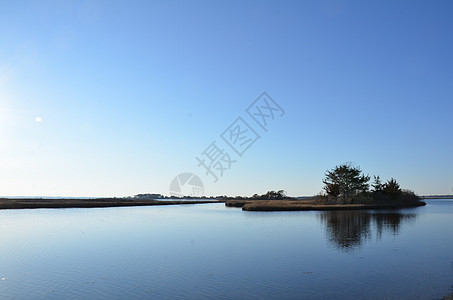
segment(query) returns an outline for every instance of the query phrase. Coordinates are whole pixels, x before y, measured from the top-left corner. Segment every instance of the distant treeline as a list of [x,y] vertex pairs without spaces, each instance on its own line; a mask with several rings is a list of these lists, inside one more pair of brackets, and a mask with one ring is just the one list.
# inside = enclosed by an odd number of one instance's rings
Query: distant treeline
[[182,196],[165,196],[161,194],[145,193],[143,194],[138,194],[132,197],[127,197],[130,198],[136,199],[151,200],[155,200],[176,199],[211,199],[209,200],[216,199],[220,199],[231,198],[227,196],[226,195],[220,196],[209,196],[211,197],[203,196],[188,196],[190,195]]

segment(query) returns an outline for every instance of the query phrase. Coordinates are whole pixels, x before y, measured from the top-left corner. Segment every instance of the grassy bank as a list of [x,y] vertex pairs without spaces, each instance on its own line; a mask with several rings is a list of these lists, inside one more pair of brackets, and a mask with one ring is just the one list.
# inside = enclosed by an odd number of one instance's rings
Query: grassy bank
[[317,204],[311,200],[230,200],[225,203],[226,206],[231,207],[242,207],[242,210],[247,211],[310,211],[314,210],[318,211],[333,210],[352,210],[375,209],[393,209],[417,207],[426,205],[426,203],[422,201],[418,202],[402,203],[369,204],[358,204],[336,205]]
[[218,203],[220,201],[209,201],[211,200],[203,201],[196,200],[190,201],[181,201],[177,199],[165,201],[153,200],[140,200],[125,198],[106,198],[84,199],[46,199],[34,198],[22,199],[0,198],[0,209],[21,209],[44,208],[81,208],[104,207],[114,207],[137,206],[169,205],[182,204]]

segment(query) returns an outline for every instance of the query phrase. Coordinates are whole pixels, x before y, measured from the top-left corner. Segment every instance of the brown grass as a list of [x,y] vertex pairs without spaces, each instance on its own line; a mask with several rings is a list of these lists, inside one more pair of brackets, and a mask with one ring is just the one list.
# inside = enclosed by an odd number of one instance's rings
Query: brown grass
[[232,200],[226,202],[225,205],[231,207],[242,207],[242,210],[249,211],[306,211],[315,210],[319,211],[326,210],[349,210],[372,209],[392,209],[422,206],[427,204],[423,202],[390,204],[359,204],[337,205],[331,205],[319,204],[312,200],[254,200],[244,201]]
[[19,209],[42,208],[80,208],[103,207],[113,207],[136,206],[168,205],[183,204],[217,203],[220,201],[185,201],[171,200],[167,201],[149,200],[140,200],[125,198],[106,198],[84,199],[35,199],[37,198],[20,199],[0,198],[0,209]]

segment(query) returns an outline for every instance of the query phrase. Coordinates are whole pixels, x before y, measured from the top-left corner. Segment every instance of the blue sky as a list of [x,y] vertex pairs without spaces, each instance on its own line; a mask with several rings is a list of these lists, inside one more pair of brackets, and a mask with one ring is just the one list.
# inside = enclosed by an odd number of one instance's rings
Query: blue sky
[[[453,194],[453,34],[452,1],[90,1],[1,1],[0,6],[0,195],[81,196],[124,196],[147,192],[169,194],[170,183],[179,173],[192,172],[203,180],[206,195],[249,195],[283,188],[290,195],[311,195],[321,192],[324,171],[344,162],[355,162],[367,174],[396,179],[405,187],[421,194]],[[236,118],[242,116],[262,136],[240,158],[219,137]],[[236,161],[216,182],[197,164],[196,158],[214,141]],[[266,133],[244,111],[264,90],[285,110],[284,116],[273,119]]]

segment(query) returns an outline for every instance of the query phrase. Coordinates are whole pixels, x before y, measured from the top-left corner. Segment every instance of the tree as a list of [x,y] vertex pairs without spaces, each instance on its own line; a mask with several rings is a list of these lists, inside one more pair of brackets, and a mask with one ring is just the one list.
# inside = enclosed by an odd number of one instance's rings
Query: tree
[[252,199],[272,200],[281,200],[286,198],[286,192],[283,190],[276,191],[272,190],[270,191],[269,191],[265,194],[261,195],[255,194],[252,196]]
[[322,181],[325,185],[324,189],[328,195],[336,200],[340,197],[343,199],[342,203],[351,203],[353,196],[359,193],[367,192],[369,188],[368,182],[371,178],[367,175],[368,176],[363,175],[361,170],[359,166],[354,166],[350,163],[349,163],[334,167],[331,171],[327,170],[325,174],[326,178]]
[[373,191],[373,192],[377,193],[375,192],[382,192],[383,188],[383,185],[380,179],[380,176],[374,176],[374,181],[372,185]]
[[386,182],[383,187],[384,192],[389,193],[400,193],[401,191],[400,186],[394,178],[392,178]]
[[275,199],[280,200],[286,197],[285,192],[284,190],[280,190],[276,192],[277,191],[272,190],[270,191],[269,191],[264,195],[262,195],[262,198],[267,199]]
[[283,199],[286,198],[286,191],[284,190],[280,190],[277,192],[278,196],[279,199]]
[[329,184],[324,181],[323,181],[326,185],[324,188],[324,189],[329,196],[337,198],[340,194],[340,189],[339,184],[333,183],[329,183]]
[[384,194],[391,198],[393,200],[397,199],[401,194],[402,191],[401,190],[400,186],[394,178],[389,179],[391,180],[387,180],[387,181],[383,186],[383,190]]

